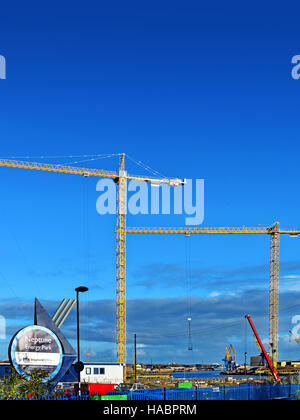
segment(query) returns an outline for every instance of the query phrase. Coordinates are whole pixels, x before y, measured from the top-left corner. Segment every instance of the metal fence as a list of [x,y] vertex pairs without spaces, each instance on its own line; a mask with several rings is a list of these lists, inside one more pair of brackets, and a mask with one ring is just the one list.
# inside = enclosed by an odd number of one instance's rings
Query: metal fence
[[294,400],[300,398],[300,385],[289,384],[287,385],[274,385],[270,384],[258,385],[246,384],[235,387],[196,388],[190,389],[172,389],[168,388],[146,389],[135,391],[112,392],[104,394],[96,394],[92,395],[88,393],[76,394],[53,395],[37,398],[28,397],[20,398],[14,398],[21,400],[33,400],[37,399],[42,400],[117,400],[140,401],[152,401],[156,400],[165,401],[181,401],[220,400],[266,400],[281,399]]
[[209,400],[261,400],[284,399],[298,399],[298,393],[300,398],[300,385],[294,385],[290,384],[286,385],[257,385],[248,384],[235,387],[196,388],[190,389],[170,389],[164,388],[152,389],[148,389],[136,391],[130,391],[119,393],[114,392],[109,394],[117,396],[121,394],[127,396],[127,400],[139,400],[143,401],[148,400],[154,400],[177,401],[182,400],[186,401]]

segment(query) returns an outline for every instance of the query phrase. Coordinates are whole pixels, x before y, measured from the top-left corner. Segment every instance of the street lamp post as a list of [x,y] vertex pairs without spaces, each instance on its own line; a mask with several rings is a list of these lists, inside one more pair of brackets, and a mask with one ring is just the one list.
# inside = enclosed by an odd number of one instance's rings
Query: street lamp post
[[83,364],[80,360],[80,343],[79,324],[79,293],[83,293],[89,290],[88,289],[88,288],[84,286],[80,286],[76,288],[75,289],[76,293],[77,311],[77,362],[75,366],[78,376],[78,390],[80,393],[80,373],[83,369]]

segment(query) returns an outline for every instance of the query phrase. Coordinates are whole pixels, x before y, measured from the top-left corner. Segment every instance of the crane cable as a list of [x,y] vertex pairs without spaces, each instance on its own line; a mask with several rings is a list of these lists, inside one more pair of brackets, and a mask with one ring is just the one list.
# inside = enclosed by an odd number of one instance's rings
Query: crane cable
[[190,236],[186,234],[186,243],[185,241],[186,247],[185,246],[186,252],[186,289],[187,307],[187,311],[188,331],[188,350],[191,351],[193,350],[192,342],[191,323],[192,318],[191,289],[191,249]]
[[248,345],[248,322],[246,318],[245,317],[244,323],[245,321],[244,338],[244,362],[245,372],[247,368],[247,359],[248,349],[247,351]]
[[[88,184],[89,177],[83,177],[83,240],[84,246],[83,267],[83,271],[86,285],[90,288],[91,264],[91,259],[90,252],[91,248],[90,243],[90,230],[89,207],[89,182]],[[84,296],[86,305],[85,304],[87,324],[89,324],[89,293]],[[85,354],[86,356],[90,352],[88,348],[89,338],[89,328],[85,328],[86,334],[85,340],[86,344],[86,349]]]
[[39,156],[17,156],[1,157],[1,159],[76,159],[80,158],[80,159],[84,158],[88,160],[89,159],[93,160],[95,158],[100,158],[98,159],[105,158],[118,156],[121,154],[115,154],[112,153],[108,154],[97,154],[91,155],[87,154],[81,155],[53,155],[49,156],[45,155]]
[[149,172],[156,177],[163,178],[167,179],[167,177],[161,173],[154,169],[148,165],[139,160],[137,160],[127,154],[125,154],[126,157],[133,162],[138,166],[142,167],[145,170]]

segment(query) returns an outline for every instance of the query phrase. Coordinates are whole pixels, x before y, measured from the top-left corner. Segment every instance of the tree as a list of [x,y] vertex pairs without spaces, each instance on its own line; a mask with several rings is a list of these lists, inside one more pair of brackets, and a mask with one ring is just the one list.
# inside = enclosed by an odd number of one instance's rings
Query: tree
[[0,400],[6,400],[26,398],[31,399],[40,398],[48,395],[51,389],[51,382],[44,380],[48,376],[44,371],[40,370],[33,370],[29,379],[24,376],[19,374],[14,370],[9,377],[3,378],[0,384]]

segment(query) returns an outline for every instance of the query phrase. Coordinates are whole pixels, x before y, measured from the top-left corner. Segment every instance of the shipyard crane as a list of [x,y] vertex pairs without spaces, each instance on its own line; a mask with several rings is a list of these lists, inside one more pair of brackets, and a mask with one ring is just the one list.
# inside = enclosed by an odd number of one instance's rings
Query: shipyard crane
[[206,234],[211,235],[243,234],[260,235],[270,235],[270,273],[269,296],[269,353],[274,367],[277,368],[278,350],[278,315],[279,293],[279,242],[281,234],[286,234],[294,237],[300,235],[300,230],[280,230],[278,221],[273,226],[269,227],[265,226],[249,227],[244,226],[240,227],[127,227],[127,233],[142,234],[180,234],[189,236],[193,234],[200,235]]
[[229,369],[231,355],[230,357],[231,350],[227,348],[227,346],[225,346],[225,355],[224,359],[222,359],[225,363],[225,371],[228,371]]
[[[229,349],[225,345],[225,356],[223,360],[225,363],[225,370],[228,371],[232,371],[236,369],[236,352],[232,344],[230,344]],[[234,355],[234,358],[232,358],[231,353],[232,351]]]
[[96,169],[68,166],[70,165],[53,164],[7,159],[0,159],[0,166],[5,167],[34,170],[66,174],[72,174],[77,175],[110,178],[114,180],[117,184],[116,229],[116,324],[117,346],[117,361],[124,366],[124,378],[126,381],[126,357],[127,353],[126,348],[126,224],[127,202],[127,180],[147,182],[156,185],[162,185],[177,186],[182,185],[186,182],[177,178],[174,179],[137,176],[128,175],[125,170],[125,153],[120,155],[119,172]]
[[236,350],[232,344],[230,346],[231,351],[233,352],[234,356],[232,364],[233,367],[231,368],[236,369]]

